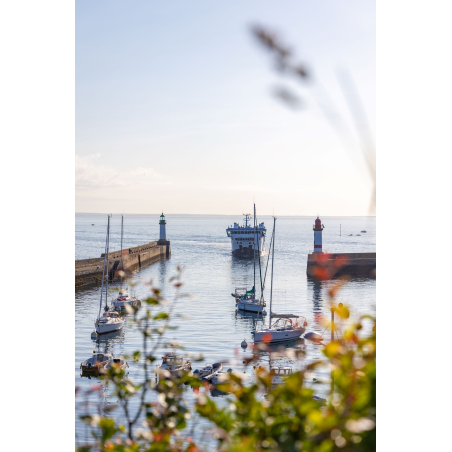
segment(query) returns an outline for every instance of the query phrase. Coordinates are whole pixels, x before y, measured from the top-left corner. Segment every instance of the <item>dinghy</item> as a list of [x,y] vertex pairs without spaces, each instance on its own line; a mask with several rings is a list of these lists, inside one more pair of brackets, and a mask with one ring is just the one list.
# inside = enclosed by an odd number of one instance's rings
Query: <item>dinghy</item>
[[193,373],[194,376],[198,378],[203,379],[208,376],[209,376],[215,372],[220,371],[224,368],[222,363],[215,363],[211,365],[208,365],[200,369],[196,369]]

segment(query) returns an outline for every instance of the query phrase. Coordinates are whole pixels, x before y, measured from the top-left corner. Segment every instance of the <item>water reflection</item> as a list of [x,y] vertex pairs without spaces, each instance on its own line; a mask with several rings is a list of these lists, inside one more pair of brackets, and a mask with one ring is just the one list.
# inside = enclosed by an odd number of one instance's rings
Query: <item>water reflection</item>
[[311,292],[311,296],[313,303],[313,317],[314,321],[313,330],[317,331],[321,331],[323,328],[323,320],[324,312],[323,314],[324,303],[324,299],[323,295],[324,289],[324,283],[318,281],[310,278],[308,278],[307,281],[308,287],[307,285],[308,297],[309,297]]
[[250,334],[258,328],[263,327],[264,321],[261,314],[250,312],[240,310],[236,309],[234,313],[236,324],[241,324],[242,326],[246,326],[249,333]]

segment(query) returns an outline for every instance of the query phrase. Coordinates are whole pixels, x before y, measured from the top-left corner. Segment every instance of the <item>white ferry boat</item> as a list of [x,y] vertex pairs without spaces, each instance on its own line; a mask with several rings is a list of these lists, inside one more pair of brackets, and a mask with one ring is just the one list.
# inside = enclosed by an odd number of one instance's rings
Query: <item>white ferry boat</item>
[[263,222],[258,225],[256,223],[253,227],[251,223],[251,214],[244,214],[245,225],[241,226],[237,223],[232,226],[226,228],[227,236],[231,238],[232,250],[232,255],[239,257],[253,257],[254,255],[258,256],[264,254],[265,250],[265,243],[266,229]]

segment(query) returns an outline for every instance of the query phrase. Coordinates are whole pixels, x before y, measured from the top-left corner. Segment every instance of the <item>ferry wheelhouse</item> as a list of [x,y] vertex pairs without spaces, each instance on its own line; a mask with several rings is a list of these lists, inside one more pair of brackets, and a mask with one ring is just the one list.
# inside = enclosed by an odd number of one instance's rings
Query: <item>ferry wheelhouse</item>
[[237,223],[232,226],[226,228],[227,236],[231,238],[232,252],[233,255],[239,257],[252,257],[262,255],[265,251],[265,243],[266,229],[263,222],[255,227],[250,223],[251,217],[249,214],[245,214],[245,225],[241,226]]

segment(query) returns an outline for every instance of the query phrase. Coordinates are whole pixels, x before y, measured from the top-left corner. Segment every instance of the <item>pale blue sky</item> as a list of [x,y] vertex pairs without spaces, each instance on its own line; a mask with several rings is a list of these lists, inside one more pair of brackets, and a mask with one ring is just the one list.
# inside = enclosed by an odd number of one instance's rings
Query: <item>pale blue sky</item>
[[[252,209],[253,197],[261,214],[298,215],[367,215],[372,186],[357,146],[347,152],[338,137],[316,106],[311,91],[275,73],[270,56],[255,41],[249,31],[249,24],[258,23],[280,32],[284,41],[292,45],[331,96],[341,113],[349,120],[348,110],[337,81],[337,70],[345,69],[351,74],[362,99],[373,134],[375,129],[375,2],[371,1],[191,1],[76,1],[76,212],[171,213],[238,214]],[[297,89],[306,106],[298,112],[289,109],[271,95],[272,87],[283,84]]]

